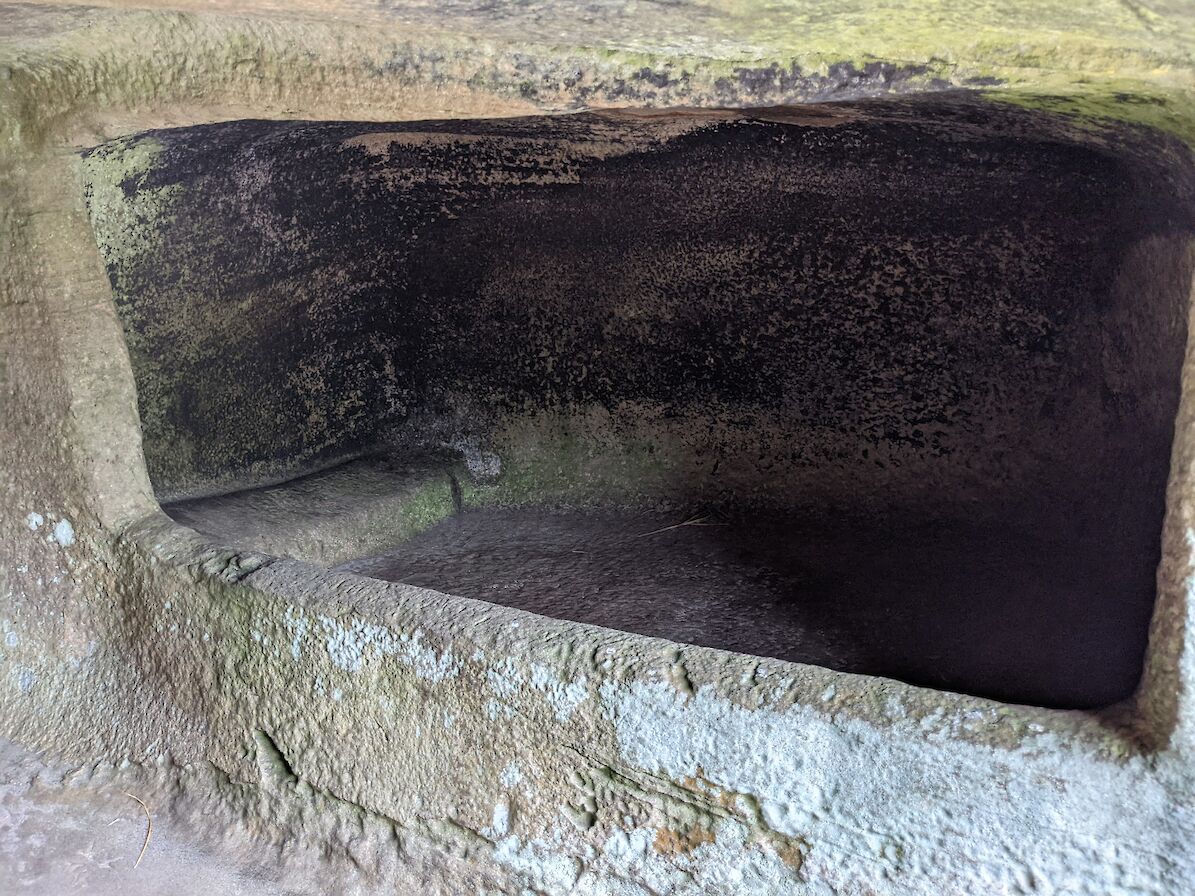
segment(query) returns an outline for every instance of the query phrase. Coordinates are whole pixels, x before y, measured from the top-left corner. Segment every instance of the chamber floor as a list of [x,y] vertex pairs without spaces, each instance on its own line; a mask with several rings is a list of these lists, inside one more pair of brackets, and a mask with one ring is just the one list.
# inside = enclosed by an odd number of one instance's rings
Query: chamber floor
[[1103,706],[1131,694],[1140,672],[1153,596],[1153,557],[1114,556],[1099,545],[1044,539],[1009,526],[927,522],[893,517],[867,520],[754,516],[745,520],[687,518],[654,513],[569,511],[521,508],[465,510],[380,555],[343,564],[339,569],[515,607],[543,615],[738,652],[899,679],[924,686],[1037,705],[1076,708]]

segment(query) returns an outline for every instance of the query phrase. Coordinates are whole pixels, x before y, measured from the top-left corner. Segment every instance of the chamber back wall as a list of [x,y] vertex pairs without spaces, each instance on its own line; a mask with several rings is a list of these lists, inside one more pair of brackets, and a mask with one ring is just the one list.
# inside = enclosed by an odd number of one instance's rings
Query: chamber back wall
[[472,445],[557,467],[610,453],[652,455],[650,463],[623,464],[617,475],[699,501],[911,508],[969,515],[1048,505],[1063,519],[1100,519],[1097,531],[1160,527],[1190,271],[1179,247],[1191,228],[1189,170],[1175,146],[1140,132],[1084,133],[1041,113],[940,98],[740,112],[625,114],[389,124],[242,121],[147,134],[99,147],[87,156],[90,207],[127,333],[137,381],[148,468],[160,498],[210,493],[298,474],[382,446],[407,450]]

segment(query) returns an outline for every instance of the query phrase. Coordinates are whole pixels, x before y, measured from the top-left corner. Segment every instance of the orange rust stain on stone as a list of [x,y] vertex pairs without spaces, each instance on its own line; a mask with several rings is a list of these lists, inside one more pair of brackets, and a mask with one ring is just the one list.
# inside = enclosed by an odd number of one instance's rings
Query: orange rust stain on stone
[[795,871],[799,871],[803,865],[810,847],[804,840],[792,840],[773,838],[771,845],[777,856],[789,867]]
[[706,828],[698,826],[694,826],[685,832],[681,832],[666,828],[659,828],[653,842],[654,850],[663,855],[688,855],[704,843],[714,843],[716,838],[713,832]]
[[724,789],[713,783],[706,778],[702,767],[698,766],[694,775],[681,778],[681,786],[713,801],[724,808],[734,810],[736,806],[737,793]]

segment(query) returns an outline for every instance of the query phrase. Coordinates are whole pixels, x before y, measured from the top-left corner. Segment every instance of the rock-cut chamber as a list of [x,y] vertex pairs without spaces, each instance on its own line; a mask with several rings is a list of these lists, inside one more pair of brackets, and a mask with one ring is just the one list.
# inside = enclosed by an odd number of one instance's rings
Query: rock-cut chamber
[[149,133],[99,146],[84,156],[88,203],[129,343],[151,479],[166,513],[218,540],[254,545],[285,529],[293,538],[277,550],[355,571],[581,622],[1020,702],[1090,708],[1129,696],[1140,674],[1153,598],[1192,269],[1190,168],[1177,145],[1143,131],[1075,127],[1042,113],[951,98],[775,109],[388,123],[238,121]]

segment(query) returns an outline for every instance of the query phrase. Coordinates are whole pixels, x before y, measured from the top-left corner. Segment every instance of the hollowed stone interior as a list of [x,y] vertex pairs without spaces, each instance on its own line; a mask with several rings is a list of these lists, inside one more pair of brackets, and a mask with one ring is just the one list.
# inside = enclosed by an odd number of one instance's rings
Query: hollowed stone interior
[[730,112],[623,114],[382,124],[239,121],[148,134],[100,146],[85,156],[90,208],[125,327],[138,388],[147,467],[166,513],[216,539],[561,617],[730,650],[814,663],[1019,702],[1087,708],[1127,697],[1139,677],[1151,610],[1191,278],[1191,177],[1184,151],[1143,131],[1080,128],[1043,114],[953,98]]

